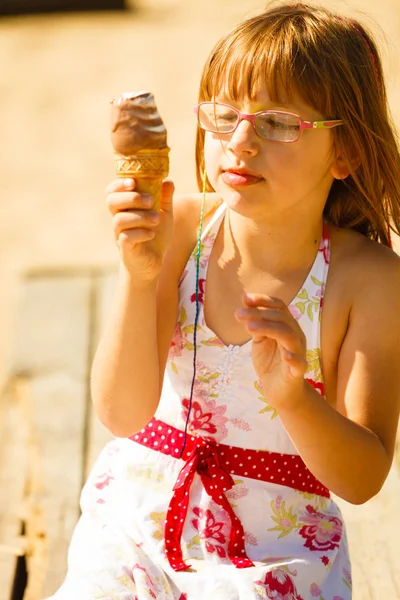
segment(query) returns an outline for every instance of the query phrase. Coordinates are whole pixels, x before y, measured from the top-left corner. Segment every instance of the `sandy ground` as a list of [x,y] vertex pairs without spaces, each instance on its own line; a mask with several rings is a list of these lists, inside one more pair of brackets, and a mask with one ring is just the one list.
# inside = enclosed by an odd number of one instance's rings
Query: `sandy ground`
[[[195,126],[192,108],[196,101],[198,81],[203,62],[218,38],[240,20],[263,9],[266,2],[258,0],[140,0],[135,11],[124,13],[52,15],[5,18],[0,20],[0,54],[3,58],[0,84],[2,109],[0,113],[1,147],[0,176],[2,194],[0,228],[0,388],[6,377],[17,312],[18,278],[26,269],[39,266],[116,264],[117,257],[104,200],[104,187],[113,177],[113,161],[108,134],[109,101],[115,94],[128,89],[149,89],[153,91],[169,132],[171,151],[171,175],[175,181],[178,193],[195,189],[193,151]],[[330,2],[325,4],[338,8],[343,15],[362,9],[369,13],[366,22],[376,29],[382,27],[388,39],[382,41],[391,102],[396,121],[400,120],[400,107],[396,101],[400,95],[399,67],[400,5],[397,0],[353,0],[348,3]]]

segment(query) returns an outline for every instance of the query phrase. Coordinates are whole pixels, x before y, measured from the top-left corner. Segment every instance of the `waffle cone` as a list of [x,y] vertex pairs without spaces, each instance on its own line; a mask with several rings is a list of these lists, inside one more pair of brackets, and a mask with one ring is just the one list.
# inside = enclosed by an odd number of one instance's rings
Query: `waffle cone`
[[160,208],[162,181],[168,176],[169,170],[169,147],[157,150],[142,150],[135,155],[129,156],[116,155],[116,170],[118,177],[127,178],[129,177],[135,179],[136,183],[135,190],[140,193],[144,193],[152,195],[154,199],[154,204],[153,209],[158,211]]

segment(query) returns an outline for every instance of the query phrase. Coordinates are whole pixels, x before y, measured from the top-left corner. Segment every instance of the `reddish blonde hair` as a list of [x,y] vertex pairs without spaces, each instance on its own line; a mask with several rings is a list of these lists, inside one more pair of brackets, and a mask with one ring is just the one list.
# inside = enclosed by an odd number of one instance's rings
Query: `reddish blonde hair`
[[[334,180],[325,207],[325,217],[335,226],[355,229],[366,236],[383,244],[390,245],[389,214],[392,230],[400,234],[400,157],[395,130],[390,118],[380,56],[371,34],[356,20],[342,17],[323,8],[301,4],[294,5],[280,4],[238,25],[215,46],[205,65],[200,84],[199,101],[211,100],[223,90],[235,101],[244,94],[253,100],[261,83],[266,86],[272,101],[279,101],[279,89],[283,88],[289,96],[295,91],[327,119],[342,119],[345,125],[332,130],[334,152],[340,152],[350,171],[350,175],[344,180]],[[198,127],[196,145],[196,164],[198,187],[202,190],[204,169],[204,131]],[[214,190],[208,182],[208,191]]]

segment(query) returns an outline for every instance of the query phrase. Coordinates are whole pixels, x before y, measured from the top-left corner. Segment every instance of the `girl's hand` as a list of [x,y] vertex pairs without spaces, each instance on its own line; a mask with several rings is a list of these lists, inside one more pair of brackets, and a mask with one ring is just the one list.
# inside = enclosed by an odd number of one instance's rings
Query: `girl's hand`
[[106,188],[108,207],[112,215],[112,223],[115,237],[120,253],[121,261],[126,269],[134,278],[137,284],[154,281],[160,273],[164,254],[172,239],[173,227],[173,205],[172,200],[174,189],[172,181],[167,180],[163,182],[160,213],[152,210],[153,200],[151,196],[135,192],[135,179],[122,178],[114,181]]
[[291,400],[304,387],[304,375],[307,371],[306,350],[306,338],[296,319],[292,316],[286,304],[280,299],[257,294],[245,294],[243,298],[244,307],[234,312],[237,320],[245,324],[246,328],[252,336],[252,357],[254,368],[262,383],[264,395],[269,404],[278,409],[282,406],[289,407]]

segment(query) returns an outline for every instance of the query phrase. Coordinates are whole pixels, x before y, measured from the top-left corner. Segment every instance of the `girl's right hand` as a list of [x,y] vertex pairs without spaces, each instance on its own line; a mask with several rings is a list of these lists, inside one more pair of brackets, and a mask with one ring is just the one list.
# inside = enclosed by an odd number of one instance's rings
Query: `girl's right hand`
[[134,277],[135,283],[148,283],[157,279],[160,273],[164,254],[172,239],[173,229],[173,202],[174,184],[169,180],[164,181],[162,185],[161,207],[159,212],[152,210],[153,201],[152,197],[135,192],[135,180],[121,178],[110,183],[106,189],[108,207],[112,215],[113,230],[120,254],[121,260],[126,270]]

